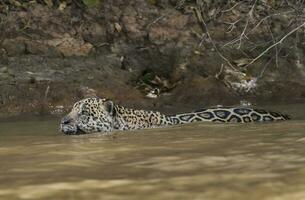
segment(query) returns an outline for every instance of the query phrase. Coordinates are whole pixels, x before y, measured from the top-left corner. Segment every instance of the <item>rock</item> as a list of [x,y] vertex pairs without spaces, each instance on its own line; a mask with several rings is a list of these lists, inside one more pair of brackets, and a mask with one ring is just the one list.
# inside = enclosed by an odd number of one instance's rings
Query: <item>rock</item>
[[8,73],[8,69],[5,65],[5,67],[1,67],[0,69],[0,73]]
[[23,55],[25,52],[25,45],[23,41],[14,39],[4,39],[1,45],[3,49],[5,49],[6,52],[8,56],[14,56]]
[[61,38],[57,38],[46,41],[46,43],[52,47],[54,47],[65,56],[67,57],[70,56],[85,56],[89,54],[90,52],[94,50],[94,48],[92,44],[84,42],[82,39],[77,39],[72,37],[68,35],[65,35],[65,36]]
[[0,81],[4,81],[9,80],[9,81],[13,79],[15,76],[16,75],[12,74],[8,68],[9,67],[3,66],[5,67],[1,67],[0,70]]
[[191,105],[195,105],[199,107],[203,107],[209,105],[223,105],[238,104],[239,100],[232,93],[222,82],[218,80],[213,77],[209,77],[205,78],[197,75],[193,75],[192,77],[188,77],[175,88],[172,93],[172,97],[171,101],[178,102],[184,104]]
[[187,73],[187,69],[186,65],[187,65],[186,63],[182,63],[180,64],[179,65],[179,66],[173,69],[172,73],[170,75],[170,82],[172,83],[176,83],[183,79]]
[[64,106],[60,105],[55,106],[50,108],[51,109],[50,113],[56,115],[60,115],[65,113],[66,112]]
[[149,32],[149,37],[150,41],[154,43],[159,45],[169,41],[174,40],[183,35],[183,34],[187,34],[187,30],[182,31],[182,30],[186,25],[188,21],[189,17],[185,15],[181,15],[178,11],[173,14],[168,16],[164,16],[164,17],[157,21],[156,20],[154,24],[151,24]]
[[92,23],[87,23],[86,26],[82,27],[80,31],[81,31],[81,33],[83,40],[90,43],[94,46],[96,47],[100,47],[108,43],[107,38],[106,28],[102,25],[98,23],[90,22]]
[[122,21],[124,28],[125,31],[129,38],[136,40],[138,40],[143,41],[147,34],[146,31],[144,31],[142,26],[141,25],[138,20],[142,21],[140,20],[142,19],[137,19],[137,17],[135,16],[129,16],[125,15],[127,16],[123,16]]
[[86,86],[83,86],[79,88],[78,93],[79,91],[79,96],[82,98],[97,97],[97,91],[93,89]]
[[4,72],[0,72],[0,81],[11,80],[14,76],[7,71],[2,71]]
[[0,48],[0,64],[7,64],[8,60],[6,50],[4,48]]
[[26,52],[29,54],[39,55],[43,55],[51,57],[61,57],[62,55],[60,51],[56,47],[45,44],[41,41],[33,41],[27,40],[29,41],[25,41],[26,47]]

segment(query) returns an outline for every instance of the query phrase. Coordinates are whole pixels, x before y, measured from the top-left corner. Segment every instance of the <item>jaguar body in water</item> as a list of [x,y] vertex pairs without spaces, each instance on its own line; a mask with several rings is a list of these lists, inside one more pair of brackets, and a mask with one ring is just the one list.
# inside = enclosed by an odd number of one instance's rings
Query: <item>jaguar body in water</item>
[[139,110],[126,108],[115,104],[113,101],[100,98],[86,98],[75,103],[70,113],[61,119],[60,129],[62,133],[69,134],[83,134],[97,132],[104,132],[102,133],[110,132],[114,130],[127,130],[151,128],[188,123],[201,121],[206,122],[220,122],[224,123],[233,122],[241,123],[256,122],[273,121],[286,120],[290,119],[289,116],[275,112],[268,111],[261,109],[256,109],[248,107],[220,107],[203,109],[192,112],[172,115],[166,115],[159,112],[153,111]]

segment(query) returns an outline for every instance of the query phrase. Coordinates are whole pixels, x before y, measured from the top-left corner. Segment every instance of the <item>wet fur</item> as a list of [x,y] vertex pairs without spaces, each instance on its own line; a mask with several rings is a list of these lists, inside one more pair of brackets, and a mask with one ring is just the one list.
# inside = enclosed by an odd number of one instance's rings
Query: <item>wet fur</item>
[[112,101],[98,98],[87,98],[74,104],[72,111],[61,120],[60,130],[66,134],[82,134],[94,132],[110,132],[114,130],[127,130],[151,128],[165,126],[190,123],[199,121],[228,123],[230,122],[241,123],[258,122],[271,121],[288,120],[289,116],[274,112],[246,107],[221,107],[198,110],[193,112],[173,115],[166,115],[159,112],[142,110],[131,109],[116,105]]

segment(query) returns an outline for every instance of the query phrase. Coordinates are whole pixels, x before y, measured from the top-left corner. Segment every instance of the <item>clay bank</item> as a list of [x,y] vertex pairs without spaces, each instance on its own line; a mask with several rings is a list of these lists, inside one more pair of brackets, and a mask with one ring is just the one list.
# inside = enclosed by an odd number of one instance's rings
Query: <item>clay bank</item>
[[227,105],[240,104],[240,100],[257,104],[298,103],[305,102],[304,36],[304,27],[298,18],[296,7],[289,7],[280,1],[260,2],[245,1],[241,3],[222,1],[215,3],[208,1],[154,1],[134,0],[128,1],[118,0],[90,1],[29,1],[16,1],[0,3],[0,110],[2,116],[26,113],[43,114],[60,114],[70,109],[74,102],[84,97],[97,96],[113,99],[117,103],[131,107],[176,112],[218,104]]

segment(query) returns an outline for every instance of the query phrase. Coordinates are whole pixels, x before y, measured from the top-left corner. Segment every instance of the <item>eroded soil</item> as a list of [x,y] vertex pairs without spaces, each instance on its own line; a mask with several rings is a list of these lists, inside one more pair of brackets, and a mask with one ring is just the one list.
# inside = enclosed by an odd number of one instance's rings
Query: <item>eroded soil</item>
[[[22,7],[6,7],[3,3],[0,15],[0,114],[47,113],[59,114],[65,112],[78,99],[90,96],[97,96],[113,99],[118,103],[133,107],[176,112],[211,105],[224,104],[222,105],[239,104],[243,99],[254,103],[286,103],[305,102],[305,68],[303,64],[304,50],[302,43],[303,35],[299,34],[296,46],[294,40],[289,40],[281,46],[281,50],[275,60],[268,61],[275,56],[272,52],[247,68],[243,68],[244,54],[254,57],[263,49],[256,48],[252,53],[245,48],[239,51],[225,47],[220,50],[237,68],[242,75],[242,80],[234,73],[230,75],[230,70],[223,70],[222,66],[229,68],[203,32],[202,27],[192,9],[196,5],[190,1],[182,9],[178,8],[175,1],[118,1],[105,1],[96,7],[85,7],[71,2],[62,7],[51,7],[38,3],[26,4]],[[209,13],[207,22],[211,36],[219,47],[231,38],[235,38],[245,27],[237,24],[233,32],[227,32],[227,21],[237,20],[236,12],[220,15]],[[263,27],[254,31],[249,40],[261,42],[271,39]],[[230,83],[253,80],[258,78],[254,88],[239,90],[231,87]],[[278,24],[285,25],[282,21],[271,27],[275,34],[285,30],[285,27],[278,28]],[[148,98],[146,94],[157,88],[160,94],[157,98]],[[212,12],[213,8],[207,6],[208,10]],[[220,5],[224,8],[231,5]],[[303,27],[299,32],[304,33]]]

